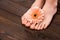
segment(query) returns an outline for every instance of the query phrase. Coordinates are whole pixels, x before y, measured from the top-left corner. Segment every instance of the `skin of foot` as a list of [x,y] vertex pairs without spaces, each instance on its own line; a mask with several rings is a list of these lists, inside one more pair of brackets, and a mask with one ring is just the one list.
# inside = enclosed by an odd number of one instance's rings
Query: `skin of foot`
[[[25,24],[26,26],[30,26],[31,29],[42,30],[42,29],[46,29],[50,23],[54,15],[56,13],[57,10],[57,0],[49,0],[50,1],[46,0],[46,2],[43,8],[42,9],[44,12],[45,15],[44,15],[44,20],[43,21],[37,22],[36,21],[32,23],[32,20],[30,20],[31,19],[30,16],[29,16],[30,14],[29,14],[30,12],[25,13],[22,17],[22,24]],[[31,10],[31,8],[36,7],[35,4],[38,4],[38,7],[42,7],[38,3],[39,1],[36,2],[36,3],[33,3],[32,7],[30,8],[29,10]],[[28,16],[29,18],[27,18]],[[24,15],[26,15],[24,16]],[[32,10],[33,11],[33,10]],[[37,20],[38,21],[38,20]],[[31,23],[32,23],[32,24]]]
[[[59,0],[53,0],[55,1],[51,0],[50,1],[46,0],[46,2],[43,8],[42,9],[44,10],[45,16],[44,21],[42,21],[42,22],[37,24],[37,25],[34,26],[36,30],[39,30],[46,29],[50,23],[54,15],[56,14],[57,10],[57,1]],[[51,3],[52,3],[52,4],[51,5]]]
[[41,22],[44,18],[44,14],[43,10],[39,9],[41,8],[35,7],[30,9],[28,9],[30,10],[26,12],[25,15],[22,16],[22,24],[25,24],[26,26],[30,26],[31,24]]
[[[35,23],[40,22],[44,19],[44,15],[42,10],[40,8],[42,7],[43,1],[44,0],[35,0],[35,1],[32,5],[30,9],[21,17],[22,21],[22,25],[23,24],[27,27],[28,27]],[[31,29],[33,29],[32,27]],[[37,12],[39,13],[36,13]],[[42,13],[42,14],[41,15],[41,13]],[[39,16],[40,15],[42,16]]]

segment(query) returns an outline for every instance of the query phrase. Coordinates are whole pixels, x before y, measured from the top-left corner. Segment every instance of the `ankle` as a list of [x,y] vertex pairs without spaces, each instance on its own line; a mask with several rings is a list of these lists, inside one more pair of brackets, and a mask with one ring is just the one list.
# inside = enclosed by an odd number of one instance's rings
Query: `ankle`
[[46,3],[49,5],[56,7],[58,3],[58,0],[46,0]]
[[[39,7],[41,8],[42,7],[43,3],[42,4],[43,0],[35,0],[33,4],[32,3],[32,7]],[[41,5],[41,6],[40,6],[40,5]]]

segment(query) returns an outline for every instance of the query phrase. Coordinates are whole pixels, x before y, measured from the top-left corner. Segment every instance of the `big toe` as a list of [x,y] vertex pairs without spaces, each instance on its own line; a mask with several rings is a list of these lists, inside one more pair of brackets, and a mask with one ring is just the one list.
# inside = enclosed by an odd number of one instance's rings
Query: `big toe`
[[27,22],[26,18],[24,16],[20,19],[22,19],[22,24],[26,24]]

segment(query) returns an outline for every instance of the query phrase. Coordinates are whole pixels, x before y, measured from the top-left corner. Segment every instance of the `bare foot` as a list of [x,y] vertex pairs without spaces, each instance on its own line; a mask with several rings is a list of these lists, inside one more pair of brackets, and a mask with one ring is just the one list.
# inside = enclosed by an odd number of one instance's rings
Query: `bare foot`
[[[44,19],[43,15],[44,17],[43,11],[39,8],[41,8],[43,3],[42,4],[43,0],[35,0],[35,1],[29,10],[23,15],[21,19],[22,19],[22,24],[26,25],[27,27],[30,26],[35,22],[36,23],[42,21]],[[38,21],[38,19],[39,19],[39,20]],[[32,29],[33,29],[33,28],[32,27]]]
[[[57,11],[57,0],[52,1],[54,2],[51,1],[49,2],[46,0],[46,2],[43,8],[45,14],[45,18],[43,22],[40,23],[35,26],[35,29],[39,30],[46,29],[50,23],[54,15]],[[51,5],[51,3],[52,3],[52,4]]]

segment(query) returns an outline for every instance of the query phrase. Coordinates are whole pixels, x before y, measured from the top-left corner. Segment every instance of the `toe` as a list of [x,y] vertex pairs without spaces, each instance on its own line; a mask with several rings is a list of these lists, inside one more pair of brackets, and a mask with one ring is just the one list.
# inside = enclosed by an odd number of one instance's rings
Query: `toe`
[[48,27],[46,26],[43,28],[46,29]]
[[43,23],[39,24],[38,30],[40,30],[42,25],[42,24]]
[[44,28],[45,30],[48,26],[49,25],[45,24]]
[[31,25],[30,28],[33,29],[35,28],[35,23]]
[[42,29],[46,26],[45,25],[44,23],[41,23],[38,28],[38,30],[44,30]]
[[42,24],[40,29],[42,30],[45,26],[44,25],[46,24]]
[[27,18],[27,22],[26,25],[27,27],[31,25],[32,21],[31,19]]
[[30,22],[29,21],[25,24],[28,28],[30,26]]
[[36,30],[38,30],[39,24],[38,22],[35,27]]
[[38,28],[39,30],[43,30],[43,29],[47,28],[47,27],[46,23],[41,23]]
[[22,17],[22,24],[26,24],[27,22],[26,18],[24,17]]

